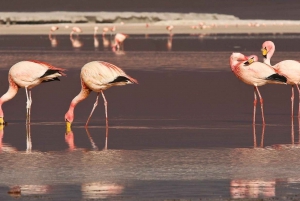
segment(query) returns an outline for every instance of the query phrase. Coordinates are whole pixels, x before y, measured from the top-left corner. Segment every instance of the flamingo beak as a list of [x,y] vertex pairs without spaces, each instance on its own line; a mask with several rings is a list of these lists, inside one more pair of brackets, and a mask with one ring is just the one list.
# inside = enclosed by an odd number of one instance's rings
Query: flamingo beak
[[261,49],[262,54],[264,57],[265,59],[266,57],[268,52],[266,48],[262,48],[264,49]]
[[6,122],[5,122],[3,117],[0,117],[0,126],[4,126],[8,123]]
[[67,121],[66,122],[66,133],[70,132],[71,130],[71,123]]
[[243,64],[248,65],[249,65],[253,63],[254,61],[254,57],[253,57],[249,59]]

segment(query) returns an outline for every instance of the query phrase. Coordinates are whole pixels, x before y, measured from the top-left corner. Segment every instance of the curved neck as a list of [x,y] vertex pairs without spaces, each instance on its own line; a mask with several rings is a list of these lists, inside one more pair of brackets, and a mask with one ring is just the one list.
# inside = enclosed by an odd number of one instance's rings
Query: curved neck
[[2,104],[10,100],[17,94],[18,90],[18,86],[14,83],[10,77],[9,78],[9,87],[7,92],[3,95],[2,96],[0,99],[0,117],[4,117],[4,114],[2,108]]
[[275,51],[275,47],[276,46],[272,45],[266,56],[266,58],[263,58],[264,63],[271,66],[271,65],[270,61]]
[[91,91],[91,90],[87,88],[83,82],[84,81],[80,81],[82,82],[82,88],[79,94],[72,100],[68,111],[65,115],[65,120],[70,121],[68,122],[73,122],[74,116],[74,109],[78,103],[87,98],[87,97]]

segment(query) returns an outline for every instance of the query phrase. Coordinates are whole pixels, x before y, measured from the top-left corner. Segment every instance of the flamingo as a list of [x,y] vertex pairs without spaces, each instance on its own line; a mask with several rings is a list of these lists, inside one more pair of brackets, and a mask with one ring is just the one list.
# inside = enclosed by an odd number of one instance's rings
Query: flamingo
[[54,32],[60,28],[57,26],[53,26],[50,28],[49,37],[50,39],[51,37],[53,32]]
[[260,99],[262,118],[263,125],[265,125],[264,115],[263,108],[263,100],[260,93],[258,89],[258,86],[260,86],[264,85],[268,83],[286,83],[286,80],[287,81],[285,77],[278,74],[277,74],[273,68],[263,63],[259,62],[257,62],[258,59],[256,55],[252,55],[248,57],[240,53],[232,53],[230,59],[230,63],[231,69],[236,76],[245,83],[254,86],[254,101],[253,120],[253,124],[255,124],[256,103],[257,103],[256,93],[257,93]]
[[77,35],[83,31],[78,27],[73,27],[71,33],[70,34],[70,38],[72,38],[73,33],[76,33]]
[[[291,85],[292,86],[291,105],[291,115],[293,118],[294,98],[294,85],[296,86],[300,97],[300,90],[298,84],[300,84],[300,64],[298,61],[292,60],[284,60],[272,66],[278,74],[285,76],[287,79],[287,84]],[[271,66],[270,61],[275,51],[275,46],[273,42],[271,41],[265,41],[262,45],[262,49],[261,49],[263,57],[264,57],[264,63],[265,63]],[[300,107],[299,107],[298,116],[300,119]],[[299,106],[300,106],[300,99],[299,101]]]
[[109,30],[109,28],[108,27],[104,27],[103,30],[102,35],[105,36],[106,32],[110,31]]
[[67,128],[69,131],[72,123],[74,119],[74,109],[78,103],[87,98],[91,91],[97,92],[97,97],[91,112],[89,116],[85,125],[87,127],[90,119],[98,103],[99,94],[101,93],[104,101],[106,121],[106,125],[108,126],[107,103],[106,99],[104,95],[103,91],[113,86],[122,86],[122,85],[138,83],[135,79],[129,76],[122,70],[118,67],[112,64],[102,61],[93,61],[86,64],[82,67],[80,76],[81,78],[81,90],[79,94],[71,101],[69,109],[65,115],[65,119]]
[[59,80],[59,76],[66,75],[62,72],[66,70],[64,69],[55,67],[45,62],[33,60],[28,61],[22,61],[17,63],[10,68],[8,75],[9,86],[8,90],[0,99],[0,124],[5,124],[4,119],[4,114],[2,108],[3,103],[7,102],[14,97],[17,93],[19,88],[25,88],[27,100],[27,106],[26,104],[27,112],[27,119],[30,124],[30,113],[32,101],[31,94],[31,89],[36,86],[43,82],[47,82]]
[[165,28],[169,31],[170,35],[172,34],[172,31],[174,27],[173,25],[170,25]]
[[117,33],[115,36],[113,48],[115,49],[116,47],[118,51],[119,50],[121,45],[122,45],[124,41],[128,36],[128,35],[120,33]]

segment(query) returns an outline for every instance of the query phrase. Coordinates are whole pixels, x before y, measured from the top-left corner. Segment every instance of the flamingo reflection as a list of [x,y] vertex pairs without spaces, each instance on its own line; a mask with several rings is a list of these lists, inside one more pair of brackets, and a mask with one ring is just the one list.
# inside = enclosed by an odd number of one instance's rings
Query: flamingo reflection
[[104,50],[107,50],[110,45],[110,43],[109,39],[106,38],[106,36],[102,36]]
[[54,47],[52,48],[57,47],[58,43],[57,38],[56,40],[56,36],[49,35],[49,39],[51,44],[51,47]]
[[237,180],[232,180],[230,186],[230,191],[231,197],[235,199],[248,198],[254,198],[263,197],[267,198],[276,196],[275,195],[275,184],[276,184],[275,180],[268,181],[260,180],[243,180],[235,179]]
[[26,196],[32,196],[38,195],[49,194],[49,193],[51,189],[49,185],[21,185],[19,186],[13,186],[9,188],[8,194],[13,197],[16,198],[20,197],[21,195]]
[[16,152],[17,150],[17,149],[13,147],[6,143],[3,143],[4,131],[4,125],[0,125],[0,153],[3,152]]
[[98,182],[95,182],[91,183],[86,183],[82,184],[81,188],[82,194],[84,199],[105,199],[111,197],[109,196],[113,196],[121,194],[123,191],[124,187],[120,185],[112,183],[110,184],[105,184]]
[[169,35],[167,43],[167,47],[168,51],[172,50],[172,35]]

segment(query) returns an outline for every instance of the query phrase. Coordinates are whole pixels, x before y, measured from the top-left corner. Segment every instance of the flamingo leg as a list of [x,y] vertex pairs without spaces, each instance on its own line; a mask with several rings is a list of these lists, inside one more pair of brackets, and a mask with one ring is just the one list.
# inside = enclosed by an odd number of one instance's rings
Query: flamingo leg
[[30,90],[29,93],[27,87],[25,87],[27,102],[26,101],[27,116],[27,123],[30,123],[30,116],[31,102],[31,94]]
[[260,99],[261,109],[262,117],[263,125],[265,125],[264,113],[263,106],[263,99],[259,91],[257,86],[255,86],[255,88],[257,92]]
[[86,123],[85,127],[87,127],[91,117],[95,109],[98,104],[99,93],[97,93],[96,101],[95,102],[91,112]]
[[265,127],[265,123],[262,127],[262,129],[261,142],[260,147],[263,148],[264,140]]
[[26,139],[26,151],[27,153],[31,152],[32,148],[31,133],[30,129],[30,125],[28,124],[27,123],[26,128],[27,133],[25,134],[27,134]]
[[106,121],[106,127],[108,127],[108,121],[107,108],[107,102],[105,97],[103,91],[101,91],[104,102],[105,109]]
[[294,103],[294,87],[292,84],[292,89],[291,102],[291,116],[293,119],[294,113],[293,115]]
[[292,116],[291,121],[291,141],[292,145],[294,145],[294,141],[295,137],[294,132],[294,119]]
[[253,140],[254,148],[258,147],[257,146],[256,133],[255,124],[251,125],[253,126]]
[[[255,86],[254,88],[254,103],[253,116],[253,125],[255,125],[255,120],[256,110],[257,98],[255,90]],[[255,131],[255,128],[254,129]]]
[[297,90],[298,88],[299,99],[299,103],[298,114],[298,118],[300,118],[300,90],[298,85],[296,83]]

